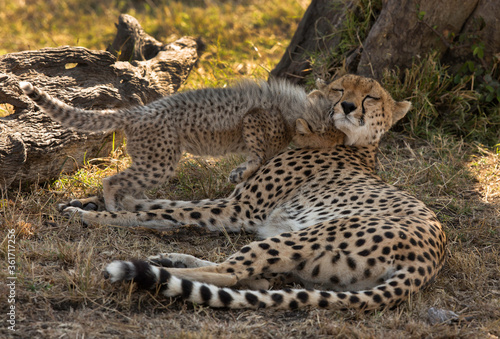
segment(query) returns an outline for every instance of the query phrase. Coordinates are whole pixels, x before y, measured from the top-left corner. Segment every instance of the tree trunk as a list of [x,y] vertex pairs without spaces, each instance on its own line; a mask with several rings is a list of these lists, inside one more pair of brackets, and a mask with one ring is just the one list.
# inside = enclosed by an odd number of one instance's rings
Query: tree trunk
[[282,60],[271,73],[272,76],[285,77],[295,82],[303,82],[306,75],[319,71],[314,69],[314,60],[321,58],[333,58],[338,57],[345,60],[336,60],[337,66],[342,64],[348,72],[381,79],[384,70],[410,67],[414,60],[435,50],[449,65],[462,64],[465,59],[472,57],[473,45],[480,41],[484,44],[483,50],[484,56],[482,62],[491,65],[495,56],[500,52],[500,0],[447,0],[443,1],[427,0],[383,0],[380,11],[366,32],[359,32],[357,46],[352,46],[346,53],[342,38],[346,31],[356,25],[354,19],[370,5],[375,8],[376,1],[369,2],[358,0],[313,0],[301,21]]
[[[107,155],[112,147],[112,133],[81,133],[66,129],[39,111],[28,98],[23,95],[19,87],[19,81],[30,81],[50,94],[73,106],[88,109],[115,108],[146,104],[163,96],[174,93],[186,79],[197,58],[198,43],[191,38],[182,38],[168,45],[164,45],[146,34],[135,18],[127,15],[120,15],[118,31],[112,50],[117,51],[119,45],[127,47],[129,43],[136,48],[122,50],[119,59],[132,60],[127,62],[118,61],[114,55],[105,51],[94,51],[79,47],[46,48],[36,51],[28,51],[0,56],[0,103],[8,103],[14,107],[14,113],[6,117],[0,119],[0,188],[11,184],[41,182],[57,177],[62,172],[73,171],[83,164],[84,159]],[[122,140],[119,133],[115,140]],[[125,45],[119,41],[127,41]]]
[[315,54],[321,51],[332,51],[340,42],[341,34],[336,33],[341,30],[347,11],[352,10],[357,2],[356,0],[339,1],[317,0],[313,0],[303,16],[293,37],[282,58],[276,67],[272,70],[271,75],[275,77],[284,77],[295,83],[301,82],[305,76],[311,72],[311,53]]

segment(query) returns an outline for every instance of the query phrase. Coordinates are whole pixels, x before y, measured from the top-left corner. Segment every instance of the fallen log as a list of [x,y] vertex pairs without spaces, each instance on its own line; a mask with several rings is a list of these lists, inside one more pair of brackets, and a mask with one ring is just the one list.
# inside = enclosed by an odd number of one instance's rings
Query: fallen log
[[[176,92],[185,80],[197,60],[200,44],[192,38],[185,37],[168,44],[163,44],[146,34],[136,19],[128,15],[120,15],[117,35],[108,52],[68,46],[15,53],[0,56],[0,102],[13,106],[13,113],[0,119],[0,187],[46,181],[57,177],[63,172],[70,172],[82,165],[85,159],[108,155],[112,147],[113,133],[81,133],[63,128],[40,111],[19,89],[19,81],[28,81],[52,95],[73,106],[88,109],[115,108],[146,104],[161,97]],[[115,140],[123,139],[118,133]]]

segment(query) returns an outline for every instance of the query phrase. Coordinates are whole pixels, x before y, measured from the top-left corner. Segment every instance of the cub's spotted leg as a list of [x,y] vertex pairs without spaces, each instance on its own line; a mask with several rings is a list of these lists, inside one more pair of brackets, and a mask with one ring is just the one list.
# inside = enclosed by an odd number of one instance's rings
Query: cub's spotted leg
[[[167,166],[163,163],[159,163],[155,166],[149,164],[133,163],[129,168],[113,176],[102,179],[103,189],[103,199],[96,196],[88,198],[73,200],[66,204],[60,204],[59,209],[65,212],[69,212],[71,207],[83,209],[83,210],[94,211],[101,210],[104,204],[105,209],[110,212],[114,212],[124,209],[122,201],[125,197],[131,197],[128,199],[144,198],[144,191],[151,189],[162,183],[172,176],[174,172],[174,166]],[[167,159],[174,159],[176,165],[180,157],[180,152],[171,152]],[[166,157],[163,154],[161,158]]]
[[[122,209],[122,199],[126,196],[132,196],[136,198],[144,198],[144,192],[157,186],[165,181],[173,175],[176,166],[181,156],[180,145],[175,131],[166,128],[160,123],[154,126],[142,126],[145,130],[149,131],[148,136],[136,131],[127,131],[128,138],[127,145],[128,152],[132,160],[132,165],[125,170],[113,176],[102,179],[104,204],[107,211],[114,212]],[[78,208],[86,210],[97,210],[102,208],[102,202],[100,198],[96,197],[73,200],[69,203],[59,205],[59,209],[69,212],[73,209],[74,213]]]
[[262,164],[275,154],[286,148],[292,139],[292,131],[281,114],[278,109],[272,109],[268,111],[260,109],[253,109],[243,117],[243,137],[248,150],[248,154],[247,161],[236,168],[230,174],[229,181],[233,183],[238,183],[244,181],[257,171]]
[[[171,151],[167,158],[174,160],[168,164],[160,161],[152,161],[152,165],[145,161],[134,163],[128,169],[113,176],[103,179],[103,193],[107,211],[116,211],[121,209],[121,201],[127,194],[136,197],[142,197],[146,190],[154,188],[172,176],[175,168],[172,164],[177,164],[180,157],[180,152]],[[160,157],[165,157],[165,154]],[[157,156],[158,154],[153,155]]]
[[111,212],[117,211],[122,209],[121,200],[124,195],[132,195],[141,196],[145,189],[154,187],[144,183],[144,181],[140,179],[141,168],[137,168],[133,165],[129,168],[113,176],[102,179],[103,189],[103,197],[94,196],[87,198],[71,200],[69,203],[59,204],[58,208],[65,214],[72,214],[80,209],[87,211],[96,211],[104,209]]
[[147,126],[148,135],[127,131],[127,149],[129,154],[132,159],[132,165],[125,170],[113,176],[103,179],[103,193],[107,211],[116,211],[122,209],[121,201],[125,196],[130,195],[137,198],[144,197],[144,192],[157,186],[165,181],[173,175],[176,166],[181,156],[180,146],[175,131],[167,130],[160,123],[159,126]]

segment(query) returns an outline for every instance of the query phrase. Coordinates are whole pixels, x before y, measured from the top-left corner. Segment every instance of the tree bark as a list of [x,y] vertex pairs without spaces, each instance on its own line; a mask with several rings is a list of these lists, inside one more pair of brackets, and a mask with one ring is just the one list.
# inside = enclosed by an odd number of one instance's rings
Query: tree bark
[[[403,69],[411,66],[412,62],[434,51],[450,66],[462,64],[465,59],[472,58],[472,45],[480,40],[484,45],[484,57],[482,62],[491,66],[495,55],[499,58],[500,44],[500,0],[472,0],[468,1],[454,0],[437,1],[433,0],[382,0],[382,9],[364,38],[346,54],[339,56],[345,60],[337,60],[336,64],[344,64],[347,72],[381,79],[384,70]],[[346,13],[357,15],[355,10],[364,4],[359,0],[313,0],[301,21],[283,57],[271,74],[272,76],[285,77],[295,82],[304,82],[304,77],[313,72],[312,60],[322,54],[324,58],[339,54],[343,31],[349,27]]]
[[[12,184],[26,184],[45,181],[57,177],[62,172],[70,172],[82,165],[84,160],[100,156],[106,156],[112,148],[112,133],[81,133],[63,128],[40,111],[22,92],[19,87],[19,81],[30,81],[50,94],[73,106],[88,109],[115,108],[146,104],[163,96],[174,93],[186,79],[198,56],[198,44],[194,39],[186,37],[165,45],[148,36],[134,18],[123,14],[119,20],[117,37],[115,41],[126,40],[136,47],[143,46],[141,50],[133,49],[126,62],[120,61],[109,52],[88,50],[82,47],[45,48],[37,51],[28,51],[0,56],[0,103],[8,103],[14,107],[14,113],[6,117],[0,119],[0,187],[7,187]],[[120,133],[114,140],[121,140]]]
[[322,51],[333,51],[340,42],[341,37],[340,33],[347,11],[352,9],[358,1],[354,0],[341,1],[337,0],[312,0],[299,24],[295,33],[281,60],[271,72],[271,76],[276,77],[284,77],[295,83],[300,83],[306,75],[311,72],[311,54],[315,54]]
[[463,1],[459,0],[444,1],[428,0],[389,0],[385,4],[383,9],[368,35],[363,45],[363,50],[357,70],[357,74],[374,77],[380,79],[384,70],[409,67],[414,59],[432,51],[437,51],[442,56],[451,45],[449,37],[459,35],[464,24],[477,6],[478,0]]

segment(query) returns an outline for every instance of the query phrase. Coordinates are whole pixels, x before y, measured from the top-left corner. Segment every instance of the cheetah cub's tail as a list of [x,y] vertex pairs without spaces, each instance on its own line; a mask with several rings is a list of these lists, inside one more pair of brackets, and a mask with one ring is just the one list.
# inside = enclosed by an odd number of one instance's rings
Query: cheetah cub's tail
[[362,291],[348,291],[344,292],[298,289],[268,290],[237,290],[177,277],[173,275],[166,269],[154,266],[144,261],[136,260],[132,261],[114,261],[108,264],[104,272],[104,277],[112,282],[127,281],[135,281],[141,289],[155,289],[166,297],[175,297],[180,296],[189,301],[214,307],[223,307],[239,309],[244,308],[255,308],[295,309],[309,306],[322,308],[370,310],[398,305],[410,295],[420,289],[419,277],[412,274],[405,269],[396,272],[387,280],[375,288]]
[[65,127],[72,128],[82,131],[94,132],[101,131],[110,131],[124,128],[125,123],[131,118],[126,115],[127,110],[85,110],[72,107],[59,100],[52,97],[43,91],[28,82],[20,82],[20,87],[27,96],[37,104],[42,110],[45,113]]

